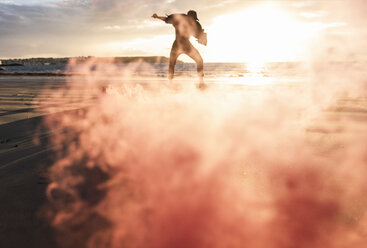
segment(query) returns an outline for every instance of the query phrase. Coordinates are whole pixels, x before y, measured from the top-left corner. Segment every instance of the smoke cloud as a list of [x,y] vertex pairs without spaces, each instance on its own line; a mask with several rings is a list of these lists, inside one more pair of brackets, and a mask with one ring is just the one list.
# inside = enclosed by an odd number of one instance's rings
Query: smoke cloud
[[[191,85],[133,84],[132,75],[137,65],[132,65],[123,71],[112,64],[100,64],[92,59],[84,64],[70,63],[70,71],[79,76],[71,76],[64,90],[50,93],[68,95],[78,91],[86,101],[92,94],[98,100],[79,110],[64,112],[45,119],[49,128],[55,131],[53,142],[58,147],[55,162],[51,169],[51,183],[46,191],[49,202],[46,215],[59,235],[60,243],[68,247],[269,247],[364,247],[366,240],[367,147],[366,126],[355,117],[349,117],[340,101],[353,98],[360,105],[359,114],[365,103],[361,90],[365,85],[364,77],[358,77],[359,66],[349,68],[345,77],[330,73],[332,67],[310,62],[307,82],[297,85],[258,85],[252,86],[216,84],[203,91]],[[105,83],[112,82],[116,75],[125,79],[125,83]],[[355,87],[349,87],[348,80],[353,80]],[[80,81],[88,82],[81,86]]]

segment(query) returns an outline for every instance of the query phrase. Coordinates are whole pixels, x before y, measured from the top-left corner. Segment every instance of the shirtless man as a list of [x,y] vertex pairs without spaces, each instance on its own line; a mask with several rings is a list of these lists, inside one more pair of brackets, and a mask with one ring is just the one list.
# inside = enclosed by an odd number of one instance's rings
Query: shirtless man
[[190,37],[193,36],[198,39],[199,44],[207,45],[207,37],[198,20],[196,12],[191,10],[186,14],[174,14],[167,16],[158,16],[157,14],[153,14],[153,18],[159,19],[173,25],[175,29],[176,33],[176,38],[174,42],[170,53],[169,66],[169,80],[172,81],[174,74],[174,70],[177,59],[180,54],[185,54],[192,58],[196,62],[197,66],[197,71],[199,76],[200,82],[199,86],[204,86],[203,77],[204,76],[203,69],[203,60],[200,54],[196,48],[192,45],[190,41]]

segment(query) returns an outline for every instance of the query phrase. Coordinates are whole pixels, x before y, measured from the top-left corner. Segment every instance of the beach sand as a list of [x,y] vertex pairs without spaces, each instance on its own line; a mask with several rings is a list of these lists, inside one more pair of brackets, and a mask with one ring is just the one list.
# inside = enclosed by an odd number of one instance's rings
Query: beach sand
[[[56,98],[47,94],[51,88],[54,91],[65,86],[66,79],[62,77],[0,77],[0,189],[0,247],[58,247],[54,233],[46,221],[40,217],[40,210],[47,201],[45,191],[49,183],[48,170],[53,163],[54,153],[57,148],[49,141],[58,130],[51,130],[42,123],[45,115],[58,115],[63,112],[87,107],[92,105],[96,102],[97,96],[93,94],[88,95],[88,100],[86,100],[83,87],[73,88],[73,92],[66,97]],[[354,132],[345,129],[343,125],[353,122],[362,127],[367,125],[367,98],[346,98],[337,99],[334,105],[324,111],[324,115],[315,120],[305,131],[307,140],[317,146],[321,154],[337,147],[342,147],[345,142],[352,137],[359,135],[358,130]],[[251,88],[252,94],[257,94],[264,88],[255,86]]]
[[[0,181],[1,188],[0,195],[0,247],[57,247],[52,235],[52,231],[40,217],[39,210],[46,200],[45,191],[49,182],[47,169],[53,162],[53,151],[49,139],[53,132],[43,125],[43,116],[79,108],[87,105],[85,100],[81,105],[77,94],[64,98],[57,99],[46,94],[47,90],[56,90],[65,86],[65,77],[6,77],[2,76],[0,80]],[[34,138],[38,139],[36,144]]]

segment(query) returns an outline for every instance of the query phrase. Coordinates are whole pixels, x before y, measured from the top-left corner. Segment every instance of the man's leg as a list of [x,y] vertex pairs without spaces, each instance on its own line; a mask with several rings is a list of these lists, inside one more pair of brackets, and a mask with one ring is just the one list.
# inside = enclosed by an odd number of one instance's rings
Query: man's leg
[[177,45],[176,40],[173,44],[170,54],[169,63],[169,73],[168,75],[169,81],[173,81],[172,80],[174,76],[174,71],[177,59],[180,54],[178,50],[178,49]]
[[186,54],[190,57],[196,62],[197,66],[197,70],[200,82],[200,84],[202,84],[204,83],[203,79],[204,75],[203,68],[204,70],[203,60],[199,52],[196,48],[191,45],[191,47],[190,51]]

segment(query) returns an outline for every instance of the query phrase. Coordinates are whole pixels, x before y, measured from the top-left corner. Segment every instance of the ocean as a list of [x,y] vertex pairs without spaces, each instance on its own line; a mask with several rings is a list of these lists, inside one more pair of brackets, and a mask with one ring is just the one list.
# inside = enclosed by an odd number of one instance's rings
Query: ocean
[[[265,77],[299,77],[304,75],[305,71],[305,64],[296,62],[283,62],[279,63],[252,64],[240,63],[206,63],[204,67],[205,78],[239,78],[252,76],[261,74]],[[116,71],[123,71],[127,69],[131,72],[133,76],[152,77],[167,77],[168,67],[167,63],[148,64],[146,63],[132,63],[128,64],[113,64],[113,67],[106,66],[107,64],[93,65],[96,67],[100,65],[105,68],[107,74],[110,67],[112,69],[111,73],[116,73]],[[76,65],[72,68],[66,65],[28,65],[26,66],[2,66],[5,70],[2,74],[13,74],[17,75],[26,74],[36,74],[34,75],[45,73],[59,75],[66,75],[76,73],[77,70],[80,73],[79,67],[84,65]],[[196,77],[196,63],[181,63],[176,65],[175,70],[175,76],[180,77]]]

